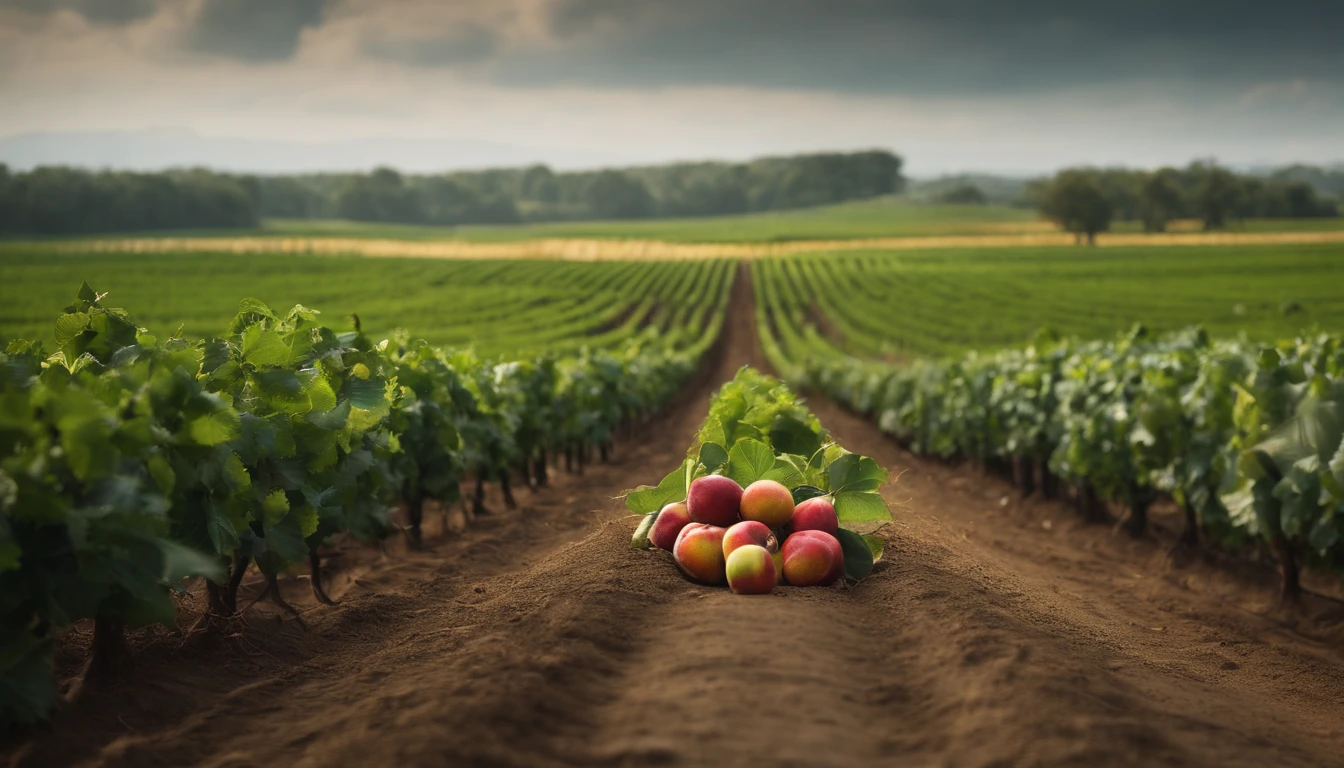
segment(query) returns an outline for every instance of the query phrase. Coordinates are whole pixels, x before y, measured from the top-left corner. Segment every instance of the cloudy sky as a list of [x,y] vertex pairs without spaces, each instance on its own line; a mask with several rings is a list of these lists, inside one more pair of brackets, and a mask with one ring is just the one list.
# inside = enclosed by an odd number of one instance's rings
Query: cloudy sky
[[1072,0],[150,0],[0,0],[0,160],[19,166],[61,158],[83,163],[146,166],[191,162],[265,171],[393,163],[421,169],[541,160],[565,167],[702,158],[739,158],[790,151],[884,147],[905,155],[909,172],[921,176],[954,171],[1034,172],[1082,162],[1147,166],[1211,156],[1235,165],[1344,161],[1344,3],[1337,0],[1134,0],[1099,2]]

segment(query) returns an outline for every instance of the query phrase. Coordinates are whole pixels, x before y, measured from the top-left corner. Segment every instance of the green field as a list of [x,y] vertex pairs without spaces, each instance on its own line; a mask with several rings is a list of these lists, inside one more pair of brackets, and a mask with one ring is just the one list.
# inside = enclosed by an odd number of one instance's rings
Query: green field
[[674,242],[762,242],[967,234],[996,234],[1039,230],[1043,225],[1035,211],[1005,206],[947,205],[921,205],[902,198],[881,198],[827,206],[767,213],[695,218],[537,223],[514,225],[457,227],[375,223],[338,220],[270,219],[258,230],[173,231],[134,233],[133,237],[178,237],[186,235],[383,238],[421,241],[455,239],[476,242],[503,242],[555,238],[604,239],[644,239]]
[[1256,339],[1275,340],[1315,326],[1335,333],[1344,328],[1344,248],[1336,244],[1282,246],[1192,247],[952,249],[821,254],[759,261],[753,265],[757,295],[768,310],[767,321],[789,357],[798,358],[832,345],[853,356],[897,359],[936,356],[1021,344],[1042,327],[1080,338],[1108,337],[1139,321],[1158,331],[1199,324],[1218,337],[1244,332]]
[[[694,218],[567,222],[490,226],[477,225],[456,227],[374,223],[337,220],[272,219],[256,230],[162,231],[111,236],[144,238],[198,236],[402,239],[413,241],[458,240],[489,243],[559,238],[656,240],[679,243],[763,243],[808,240],[834,240],[891,237],[926,237],[968,235],[1006,235],[1051,232],[1055,229],[1032,209],[995,205],[920,204],[903,197],[887,197],[826,206],[765,213]],[[1316,219],[1267,219],[1232,222],[1227,232],[1276,232],[1335,231],[1344,229],[1344,217]],[[1118,233],[1142,232],[1138,221],[1115,221],[1111,231]],[[1173,222],[1172,231],[1199,231],[1197,221]]]
[[187,335],[197,337],[223,333],[243,297],[254,297],[280,309],[299,303],[324,312],[324,323],[349,328],[351,314],[358,314],[367,331],[376,335],[402,328],[437,345],[473,346],[484,355],[597,346],[626,339],[634,326],[651,325],[665,332],[704,325],[706,309],[720,302],[731,274],[727,261],[586,263],[542,261],[449,261],[284,255],[157,254],[39,254],[17,248],[0,251],[0,271],[6,276],[0,291],[0,340],[19,338],[51,340],[54,319],[84,281],[107,295],[105,304],[132,309],[137,321],[162,336],[181,326]]
[[[836,252],[771,259],[756,263],[757,288],[771,312],[769,321],[784,344],[832,344],[855,356],[906,359],[1018,344],[1042,327],[1085,338],[1106,337],[1138,321],[1160,330],[1196,323],[1223,337],[1244,331],[1257,338],[1276,338],[1315,326],[1334,331],[1344,327],[1344,243],[1231,246],[995,247]],[[402,327],[439,345],[469,345],[489,354],[606,342],[643,323],[665,329],[695,323],[707,303],[727,289],[729,263],[638,262],[588,263],[441,260],[276,254],[151,253],[101,254],[11,243],[0,248],[0,338],[51,337],[51,319],[84,279],[157,332],[182,326],[189,336],[218,334],[245,295],[282,307],[302,302],[323,311],[338,325],[354,313],[377,335]],[[582,223],[459,229],[321,221],[270,222],[260,234],[418,241],[460,237],[487,242],[554,237],[743,242],[1045,231],[1032,211],[998,206],[919,206],[897,197],[781,213],[683,220]],[[1235,230],[1258,232],[1337,229],[1344,219],[1245,222]]]

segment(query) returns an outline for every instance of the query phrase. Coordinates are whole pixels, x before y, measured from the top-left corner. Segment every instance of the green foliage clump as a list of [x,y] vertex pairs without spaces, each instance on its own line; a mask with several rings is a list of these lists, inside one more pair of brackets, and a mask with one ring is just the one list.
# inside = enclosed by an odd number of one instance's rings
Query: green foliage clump
[[[657,486],[642,486],[626,493],[627,508],[646,517],[635,534],[634,546],[648,547],[647,533],[659,511],[667,504],[686,499],[688,487],[696,478],[711,474],[725,475],[744,487],[758,480],[775,480],[792,490],[796,501],[819,496],[830,496],[842,526],[891,520],[890,513],[878,490],[886,483],[887,474],[873,459],[849,452],[829,438],[829,434],[784,382],[745,365],[711,400],[707,418],[682,465],[669,472]],[[841,543],[848,551],[868,552],[867,564],[871,566],[871,553],[861,537],[842,531]]]
[[80,619],[95,619],[95,656],[127,627],[175,623],[174,596],[189,575],[206,578],[210,615],[233,616],[242,575],[255,565],[274,591],[276,575],[305,561],[315,570],[314,592],[325,600],[317,579],[318,548],[337,532],[372,540],[397,530],[390,513],[399,502],[408,505],[411,538],[418,541],[421,505],[426,499],[457,500],[465,474],[506,485],[510,471],[521,467],[532,479],[533,461],[545,453],[608,443],[616,426],[647,416],[687,380],[707,338],[677,331],[655,340],[635,334],[620,348],[501,361],[441,350],[403,335],[376,344],[359,329],[341,333],[319,323],[319,313],[299,305],[281,314],[256,299],[244,299],[225,336],[193,341],[177,335],[161,341],[136,325],[123,309],[108,308],[86,283],[56,322],[54,354],[37,342],[13,341],[0,359],[0,725],[44,720],[55,704],[50,658],[58,633]]

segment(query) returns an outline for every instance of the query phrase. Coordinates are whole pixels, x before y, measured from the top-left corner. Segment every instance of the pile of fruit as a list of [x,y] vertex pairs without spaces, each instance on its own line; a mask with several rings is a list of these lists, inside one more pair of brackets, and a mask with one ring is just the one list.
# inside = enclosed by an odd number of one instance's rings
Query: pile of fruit
[[681,571],[691,580],[711,585],[727,582],[734,594],[769,594],[778,583],[799,586],[828,586],[844,577],[844,553],[837,538],[838,520],[834,506],[826,497],[815,497],[795,505],[791,490],[775,480],[757,480],[743,489],[734,479],[720,475],[710,475],[693,480],[686,501],[668,504],[659,512],[648,537],[654,547],[670,551]]
[[709,416],[686,460],[655,486],[643,486],[626,494],[627,507],[644,516],[631,541],[639,549],[654,547],[670,552],[683,575],[707,586],[726,583],[737,594],[767,594],[777,585],[828,586],[842,580],[857,581],[867,576],[883,552],[883,540],[844,527],[891,520],[878,490],[886,481],[886,472],[871,459],[847,451],[833,441],[796,395],[777,379],[745,367],[711,400]]

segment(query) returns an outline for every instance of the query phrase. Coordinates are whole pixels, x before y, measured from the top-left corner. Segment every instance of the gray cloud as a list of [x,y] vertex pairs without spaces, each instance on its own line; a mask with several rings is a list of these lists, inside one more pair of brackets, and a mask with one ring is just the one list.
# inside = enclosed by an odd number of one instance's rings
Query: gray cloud
[[452,67],[484,61],[497,51],[499,42],[497,34],[479,25],[469,24],[459,26],[450,32],[426,37],[408,38],[373,37],[365,41],[362,48],[366,54],[378,59],[419,67]]
[[76,12],[94,23],[107,24],[121,24],[145,18],[151,15],[157,10],[158,4],[157,0],[0,0],[0,8],[10,8],[30,13],[43,15],[67,10]]
[[326,0],[205,0],[201,12],[189,34],[186,43],[189,49],[197,52],[258,63],[287,60],[293,56],[297,48],[300,33],[306,28],[321,25],[327,4]]
[[1285,0],[1269,5],[1249,0],[1133,0],[1121,3],[1096,3],[1067,0],[904,0],[677,0],[557,0],[549,7],[548,22],[559,49],[523,51],[500,59],[494,71],[500,82],[533,86],[554,84],[641,87],[696,85],[821,89],[859,93],[976,94],[1006,90],[1040,90],[1104,83],[1178,80],[1237,84],[1289,79],[1340,81],[1344,75],[1344,48],[1337,40],[1344,23],[1344,4],[1331,0]]

